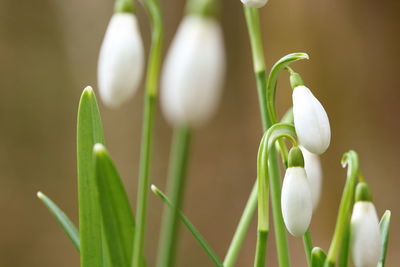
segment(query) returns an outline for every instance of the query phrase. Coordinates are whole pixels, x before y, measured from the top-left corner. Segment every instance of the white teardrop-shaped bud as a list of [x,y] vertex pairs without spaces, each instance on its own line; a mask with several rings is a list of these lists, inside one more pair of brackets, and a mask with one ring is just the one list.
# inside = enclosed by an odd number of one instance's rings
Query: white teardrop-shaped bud
[[98,66],[98,84],[101,97],[104,103],[110,107],[117,107],[130,98],[136,92],[142,77],[144,65],[144,54],[142,40],[136,16],[130,13],[115,13],[112,17],[109,23],[100,51]]
[[369,201],[357,201],[354,205],[351,220],[351,250],[353,262],[356,267],[376,267],[379,260],[381,249],[381,237],[379,227],[379,222],[375,207],[373,203]]
[[304,167],[306,172],[310,187],[311,192],[311,196],[313,204],[313,210],[315,210],[318,205],[320,199],[322,184],[323,176],[321,164],[319,156],[315,154],[310,152],[306,149],[304,147],[300,146],[301,149],[303,153],[304,159]]
[[267,2],[269,0],[241,0],[242,3],[250,7],[255,8],[260,8],[264,6]]
[[298,237],[303,235],[307,230],[310,224],[312,215],[312,202],[310,188],[305,169],[301,167],[289,167],[286,171],[283,183],[281,199],[282,211],[283,218],[287,229],[292,235]]
[[331,134],[329,120],[325,110],[318,100],[306,86],[298,86],[294,88],[292,97],[293,101],[293,110],[294,122],[298,138],[302,146],[303,146],[309,151],[318,155],[324,153],[328,147],[330,143]]
[[179,125],[200,126],[210,119],[215,112],[219,103],[225,70],[225,57],[222,31],[218,22],[213,18],[193,14],[185,17],[180,25],[167,55],[163,69],[161,85],[161,104],[164,114],[169,122],[174,125]]

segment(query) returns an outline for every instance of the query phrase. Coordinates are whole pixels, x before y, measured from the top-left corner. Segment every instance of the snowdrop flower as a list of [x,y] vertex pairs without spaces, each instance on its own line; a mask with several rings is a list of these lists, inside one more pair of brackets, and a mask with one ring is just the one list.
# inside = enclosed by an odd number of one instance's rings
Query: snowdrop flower
[[171,124],[177,125],[200,126],[209,120],[215,112],[219,103],[225,70],[225,56],[222,31],[218,22],[213,18],[194,14],[190,14],[185,17],[181,23],[167,55],[163,69],[161,83],[161,106],[165,116]]
[[136,17],[133,13],[128,13],[115,13],[112,17],[109,23],[100,51],[98,63],[98,84],[101,97],[104,103],[110,107],[115,107],[119,106],[130,98],[136,92],[142,77],[144,66],[144,54],[142,41]]
[[361,183],[357,186],[356,201],[354,205],[351,220],[351,250],[353,262],[356,267],[376,267],[378,263],[381,251],[381,237],[379,227],[379,222],[375,207],[371,200],[371,195],[368,187],[365,183]]
[[319,156],[310,152],[306,149],[304,147],[300,146],[302,152],[304,157],[304,166],[310,186],[312,202],[313,202],[313,210],[315,210],[318,205],[320,199],[322,184],[323,175],[322,170],[321,164]]
[[269,0],[241,0],[242,3],[250,7],[255,8],[260,8],[264,6],[267,2]]
[[299,85],[294,88],[292,96],[293,102],[293,108],[294,122],[298,138],[302,146],[303,146],[309,151],[317,155],[324,153],[327,149],[330,143],[331,134],[329,120],[325,110],[321,104],[308,88],[303,85]]
[[303,235],[307,230],[310,224],[312,215],[312,203],[310,187],[304,167],[304,160],[301,151],[297,146],[291,149],[289,156],[289,166],[286,171],[283,183],[281,199],[282,211],[283,218],[287,229],[292,235],[298,237]]

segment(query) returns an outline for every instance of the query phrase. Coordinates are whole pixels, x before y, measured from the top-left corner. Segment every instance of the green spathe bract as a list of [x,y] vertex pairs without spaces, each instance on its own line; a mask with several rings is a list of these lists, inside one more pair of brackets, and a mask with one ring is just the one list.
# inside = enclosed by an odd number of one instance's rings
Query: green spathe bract
[[101,216],[100,208],[98,204],[94,168],[94,160],[92,150],[95,143],[104,143],[103,130],[95,95],[91,87],[87,87],[83,92],[80,101],[78,113],[77,130],[77,158],[78,180],[79,210],[79,222],[81,249],[81,267],[86,267],[103,266],[103,254]]

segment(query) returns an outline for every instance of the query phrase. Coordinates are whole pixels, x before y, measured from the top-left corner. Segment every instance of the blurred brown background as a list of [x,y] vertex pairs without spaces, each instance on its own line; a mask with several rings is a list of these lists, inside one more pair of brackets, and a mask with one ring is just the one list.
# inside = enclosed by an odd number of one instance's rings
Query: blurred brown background
[[[75,152],[75,134],[76,112],[80,94],[85,85],[96,85],[96,67],[99,48],[107,24],[112,12],[113,0],[62,1],[58,0],[17,1],[0,0],[0,232],[0,267],[50,266],[79,266],[78,254],[51,215],[36,198],[36,191],[41,190],[50,196],[77,222],[77,206]],[[400,182],[398,176],[399,161],[398,150],[400,99],[398,66],[400,37],[400,2],[396,0],[373,1],[369,0],[271,0],[261,11],[267,65],[271,66],[278,58],[290,52],[308,52],[312,60],[293,65],[324,105],[330,117],[333,137],[331,147],[322,159],[325,175],[322,201],[312,221],[312,233],[315,244],[327,249],[333,230],[345,173],[339,164],[342,153],[351,148],[359,151],[363,172],[373,188],[375,202],[380,215],[386,209],[392,209],[393,219],[387,266],[400,266],[399,246],[400,238],[398,208]],[[255,159],[261,132],[255,84],[253,77],[248,38],[240,0],[223,0],[221,18],[225,34],[228,57],[228,70],[224,96],[217,116],[207,126],[196,132],[192,148],[185,207],[185,212],[223,258],[254,180],[256,172]],[[119,110],[110,110],[101,105],[108,147],[121,173],[133,204],[135,200],[142,111],[142,92]],[[171,129],[158,111],[155,134],[152,181],[164,189],[171,137]],[[211,262],[187,231],[183,228],[179,252],[179,266],[212,266]],[[150,266],[154,265],[162,204],[151,194],[148,231],[146,246]],[[167,48],[181,18],[184,4],[183,0],[161,0],[164,10]],[[255,229],[253,225],[240,256],[238,266],[250,266],[254,255]],[[289,106],[291,99],[286,73],[278,89],[278,102],[281,113]],[[294,266],[306,266],[301,240],[290,238]],[[149,29],[147,20],[141,6],[138,11],[145,43],[148,49]],[[271,234],[268,256],[272,262],[269,266],[277,266]]]

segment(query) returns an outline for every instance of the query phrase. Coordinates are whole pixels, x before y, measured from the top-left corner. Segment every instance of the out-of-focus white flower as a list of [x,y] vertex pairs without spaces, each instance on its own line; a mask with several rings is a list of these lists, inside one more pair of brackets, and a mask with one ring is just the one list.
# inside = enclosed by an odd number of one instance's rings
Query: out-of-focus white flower
[[260,8],[264,6],[267,2],[269,0],[241,0],[242,3],[250,7],[255,8]]
[[298,138],[302,146],[303,146],[309,151],[317,155],[324,153],[329,146],[330,142],[331,134],[329,120],[325,110],[318,100],[306,86],[298,86],[294,88],[292,97],[293,101],[293,108],[294,122]]
[[110,107],[117,107],[130,98],[136,92],[142,77],[144,65],[144,54],[142,40],[136,17],[133,13],[117,13],[112,16],[110,21],[101,47],[98,64],[98,84],[101,97],[104,103]]
[[311,194],[313,205],[313,210],[315,210],[318,205],[320,199],[322,184],[323,176],[321,164],[319,156],[315,154],[310,152],[306,149],[304,147],[300,146],[302,152],[304,157],[304,166],[310,186]]
[[312,215],[312,203],[310,187],[304,167],[289,167],[286,171],[283,183],[281,199],[282,211],[283,218],[287,229],[292,235],[298,237],[303,235],[307,230],[310,224]]
[[379,227],[379,223],[375,207],[373,203],[369,201],[357,201],[354,206],[351,221],[351,251],[354,265],[357,267],[376,267],[379,260],[381,249],[381,237]]
[[174,125],[179,125],[200,126],[209,120],[216,110],[220,99],[225,70],[225,56],[222,31],[218,22],[213,18],[193,14],[185,17],[181,23],[167,55],[163,69],[161,84],[161,104],[164,114],[169,122]]

